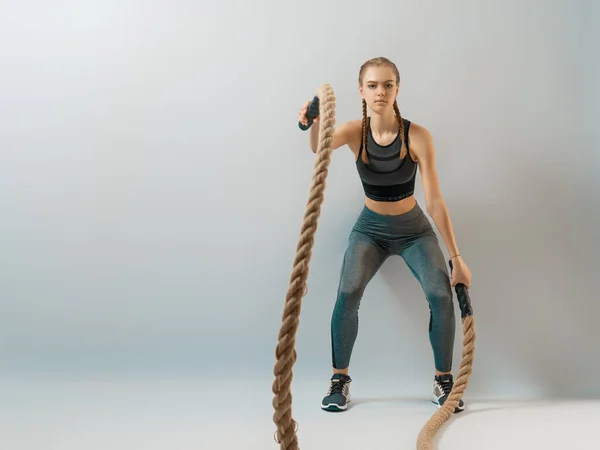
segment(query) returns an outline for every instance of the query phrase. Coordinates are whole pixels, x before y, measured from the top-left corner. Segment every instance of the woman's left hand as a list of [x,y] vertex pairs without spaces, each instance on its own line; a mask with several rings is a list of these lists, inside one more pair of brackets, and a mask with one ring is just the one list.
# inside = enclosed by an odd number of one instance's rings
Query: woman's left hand
[[453,264],[451,279],[451,286],[453,287],[460,283],[464,284],[468,288],[470,287],[471,277],[471,273],[465,262],[464,262],[460,256],[452,259],[452,266]]

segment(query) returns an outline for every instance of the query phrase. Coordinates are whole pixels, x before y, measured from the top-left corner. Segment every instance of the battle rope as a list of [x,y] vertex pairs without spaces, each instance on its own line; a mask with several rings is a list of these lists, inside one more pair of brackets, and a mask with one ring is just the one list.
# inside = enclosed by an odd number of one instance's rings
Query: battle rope
[[[272,388],[274,394],[273,405],[275,410],[273,419],[277,427],[275,434],[275,441],[280,444],[280,450],[298,450],[297,425],[292,416],[292,397],[291,392],[292,368],[296,360],[295,342],[301,309],[301,302],[306,293],[306,284],[316,229],[324,197],[324,192],[331,156],[331,151],[335,122],[335,96],[330,84],[323,84],[307,110],[308,125],[298,124],[302,130],[307,130],[312,124],[315,117],[320,116],[319,138],[313,178],[292,270],[276,349],[275,378]],[[463,321],[463,355],[459,372],[452,390],[443,406],[439,408],[421,430],[417,442],[417,450],[431,450],[434,436],[444,422],[448,420],[459,403],[466,388],[471,371],[474,351],[475,329],[472,309],[468,291],[465,285],[460,284],[455,287]]]
[[[306,283],[317,224],[324,197],[325,184],[331,157],[331,151],[335,122],[335,95],[330,85],[324,84],[314,98],[307,113],[309,121],[308,127],[300,124],[301,129],[308,129],[316,116],[320,115],[320,124],[318,146],[313,178],[295,258],[286,299],[276,352],[276,361],[274,369],[275,378],[272,388],[275,395],[273,401],[275,412],[273,418],[277,428],[275,439],[280,445],[280,450],[299,450],[296,432],[296,423],[292,417],[292,397],[290,388],[292,380],[292,367],[296,360],[295,340],[301,309],[301,301],[306,292]],[[322,107],[319,114],[319,101]]]
[[[468,384],[468,380],[471,375],[474,352],[474,346],[476,335],[472,308],[468,289],[464,284],[460,283],[455,286],[458,302],[460,307],[463,326],[463,344],[461,365],[452,389],[442,407],[438,409],[423,427],[419,434],[417,441],[417,450],[431,450],[433,438],[443,423],[449,419],[458,405]],[[452,262],[450,259],[449,264],[452,271]]]

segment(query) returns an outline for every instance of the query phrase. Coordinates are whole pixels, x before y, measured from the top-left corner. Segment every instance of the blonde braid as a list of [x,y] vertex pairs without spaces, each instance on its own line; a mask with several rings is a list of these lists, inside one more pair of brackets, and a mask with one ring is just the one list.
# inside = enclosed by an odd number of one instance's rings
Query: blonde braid
[[367,112],[367,104],[365,99],[363,99],[362,102],[363,117],[362,120],[362,148],[361,159],[366,165],[369,161],[366,148],[367,148],[367,119],[368,121]]
[[407,136],[405,136],[404,123],[400,113],[398,105],[396,99],[393,105],[396,117],[400,127],[400,133],[402,141],[401,144],[401,148],[400,159],[402,159],[406,156],[408,149]]

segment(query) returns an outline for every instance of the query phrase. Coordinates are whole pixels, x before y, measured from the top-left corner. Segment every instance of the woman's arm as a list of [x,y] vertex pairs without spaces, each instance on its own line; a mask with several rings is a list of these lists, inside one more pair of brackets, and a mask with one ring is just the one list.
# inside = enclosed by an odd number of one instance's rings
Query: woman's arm
[[453,263],[455,273],[458,268],[458,281],[453,277],[453,286],[456,282],[464,282],[468,287],[470,280],[470,274],[460,255],[448,209],[440,189],[436,166],[434,142],[430,132],[423,127],[412,123],[410,129],[410,135],[411,149],[417,157],[419,169],[421,176],[427,212],[433,220],[444,241]]
[[[353,120],[341,123],[339,126],[335,127],[333,137],[331,149],[332,151],[349,144],[356,139],[357,132],[361,132],[362,128],[362,122],[359,120]],[[316,153],[318,149],[319,131],[320,125],[319,121],[320,117],[317,117],[314,121],[310,131],[309,141],[312,152]]]
[[428,130],[415,124],[411,124],[410,135],[411,149],[418,158],[418,165],[421,176],[422,183],[426,205],[426,210],[433,220],[444,240],[451,257],[458,255],[459,251],[454,234],[448,210],[440,188],[435,161],[435,151],[432,136]]
[[[352,120],[343,123],[334,128],[331,150],[335,150],[347,144],[355,154],[357,152],[356,145],[357,137],[362,131],[362,120]],[[320,134],[320,116],[317,116],[314,120],[309,131],[309,144],[313,153],[317,153]],[[306,126],[308,122],[306,115],[311,101],[307,101],[302,107],[298,114],[298,121]],[[321,97],[321,93],[317,93]]]

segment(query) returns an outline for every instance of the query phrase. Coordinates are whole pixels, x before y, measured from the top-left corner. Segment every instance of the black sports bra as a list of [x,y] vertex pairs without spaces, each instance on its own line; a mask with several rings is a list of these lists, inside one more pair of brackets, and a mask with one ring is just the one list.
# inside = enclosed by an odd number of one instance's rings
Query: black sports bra
[[[408,153],[404,158],[400,159],[402,140],[399,132],[393,142],[386,146],[381,146],[376,143],[372,135],[369,118],[367,122],[367,148],[363,149],[362,142],[356,162],[356,167],[362,183],[364,192],[367,197],[376,201],[389,202],[398,201],[413,195],[417,168],[418,164],[411,159],[408,143],[408,134],[411,122],[403,118]],[[362,151],[367,151],[369,163],[362,163]]]

